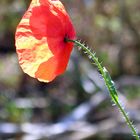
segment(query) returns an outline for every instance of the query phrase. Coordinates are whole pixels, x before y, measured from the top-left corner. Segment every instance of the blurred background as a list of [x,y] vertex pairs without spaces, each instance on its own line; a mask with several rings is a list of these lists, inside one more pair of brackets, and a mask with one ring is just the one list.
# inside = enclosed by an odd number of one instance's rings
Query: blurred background
[[[95,66],[91,64],[86,56],[76,48],[73,50],[67,71],[50,83],[43,83],[39,82],[35,79],[31,78],[22,72],[17,61],[17,56],[15,52],[14,39],[14,35],[16,27],[25,11],[28,7],[30,0],[0,0],[0,140],[133,140],[130,131],[124,122],[118,110],[110,99],[107,89],[105,87],[104,83]],[[62,1],[70,16],[77,32],[78,39],[80,39],[95,51],[103,65],[107,68],[116,84],[116,86],[119,92],[119,96],[123,105],[129,113],[129,115],[140,132],[140,4],[139,0],[72,0],[62,0]]]

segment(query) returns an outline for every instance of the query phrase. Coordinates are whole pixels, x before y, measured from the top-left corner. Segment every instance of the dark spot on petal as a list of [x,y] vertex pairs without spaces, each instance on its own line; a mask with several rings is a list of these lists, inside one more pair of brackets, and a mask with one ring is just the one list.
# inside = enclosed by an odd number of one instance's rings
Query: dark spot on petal
[[67,41],[68,37],[67,33],[64,38],[64,43],[65,43],[69,42]]

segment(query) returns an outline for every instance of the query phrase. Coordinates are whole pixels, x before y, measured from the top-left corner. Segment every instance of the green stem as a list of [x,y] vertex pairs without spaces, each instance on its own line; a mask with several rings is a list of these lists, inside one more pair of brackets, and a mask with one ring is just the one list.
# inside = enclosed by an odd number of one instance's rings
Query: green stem
[[96,58],[95,53],[92,53],[90,49],[83,44],[76,40],[74,40],[66,39],[67,42],[72,42],[77,46],[81,48],[90,58],[90,59],[94,61],[94,62],[98,68],[103,78],[108,89],[110,93],[110,95],[112,99],[117,106],[124,117],[126,122],[131,130],[132,133],[136,140],[140,140],[136,130],[129,118],[127,114],[120,103],[118,98],[117,91],[115,87],[114,83],[111,78],[108,71],[104,68],[106,67],[102,67],[101,63],[99,62],[97,56]]

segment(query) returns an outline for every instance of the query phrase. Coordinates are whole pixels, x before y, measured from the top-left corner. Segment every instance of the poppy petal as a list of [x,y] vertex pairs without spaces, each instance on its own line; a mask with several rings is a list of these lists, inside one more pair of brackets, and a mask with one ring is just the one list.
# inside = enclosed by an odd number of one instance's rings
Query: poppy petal
[[32,0],[32,1],[28,9],[25,13],[18,26],[16,31],[15,38],[16,50],[18,55],[19,63],[24,72],[31,76],[32,77],[36,78],[41,81],[45,82],[49,82],[51,81],[57,76],[63,73],[65,70],[67,66],[71,52],[73,47],[73,43],[68,43],[64,41],[64,40],[66,36],[70,38],[70,39],[74,39],[75,37],[75,31],[70,19],[63,5],[62,4],[59,0]]

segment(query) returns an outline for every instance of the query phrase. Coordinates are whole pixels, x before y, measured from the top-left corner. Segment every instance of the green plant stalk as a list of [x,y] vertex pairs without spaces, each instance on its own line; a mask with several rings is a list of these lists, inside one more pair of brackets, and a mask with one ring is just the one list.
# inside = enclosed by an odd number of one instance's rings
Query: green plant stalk
[[127,124],[131,130],[132,133],[136,140],[140,140],[136,130],[129,118],[129,117],[123,108],[119,101],[116,88],[115,89],[115,85],[111,78],[109,72],[104,68],[106,67],[102,67],[101,63],[99,62],[97,56],[96,58],[95,53],[92,53],[90,49],[83,44],[79,42],[81,41],[66,39],[67,42],[72,42],[81,49],[88,55],[90,59],[94,61],[95,64],[98,68],[102,76],[109,91],[111,97],[113,101],[119,109],[123,116]]

